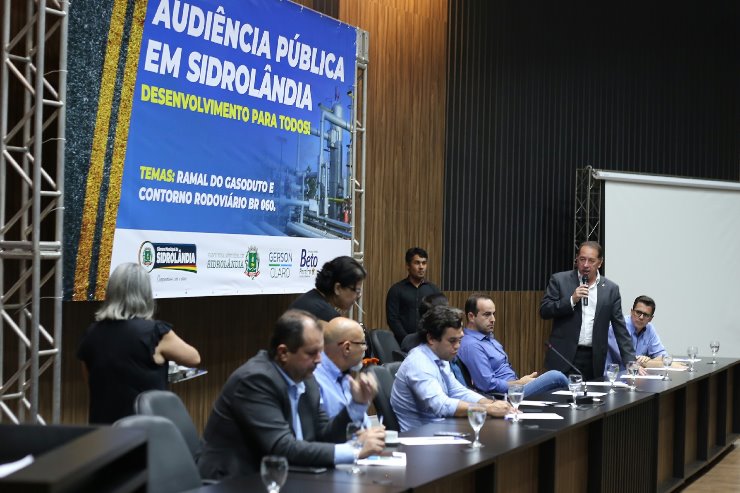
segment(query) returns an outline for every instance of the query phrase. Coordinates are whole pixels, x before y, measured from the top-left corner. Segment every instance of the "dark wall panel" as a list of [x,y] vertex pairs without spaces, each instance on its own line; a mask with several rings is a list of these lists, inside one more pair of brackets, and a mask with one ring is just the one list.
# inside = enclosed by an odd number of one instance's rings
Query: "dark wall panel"
[[572,249],[575,170],[588,165],[603,169],[729,180],[737,180],[740,173],[740,76],[737,3],[732,1],[641,2],[611,3],[579,1],[564,2],[497,0],[486,2],[450,0],[449,57],[443,279],[444,290],[542,290],[550,273],[571,267]]

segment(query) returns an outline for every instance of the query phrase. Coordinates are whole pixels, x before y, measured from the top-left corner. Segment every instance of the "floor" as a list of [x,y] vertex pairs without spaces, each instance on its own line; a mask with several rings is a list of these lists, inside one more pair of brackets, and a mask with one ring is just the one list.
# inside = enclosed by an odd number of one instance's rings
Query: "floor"
[[737,440],[732,448],[717,461],[715,462],[693,481],[682,488],[675,490],[684,493],[709,493],[732,492],[740,492],[740,440]]

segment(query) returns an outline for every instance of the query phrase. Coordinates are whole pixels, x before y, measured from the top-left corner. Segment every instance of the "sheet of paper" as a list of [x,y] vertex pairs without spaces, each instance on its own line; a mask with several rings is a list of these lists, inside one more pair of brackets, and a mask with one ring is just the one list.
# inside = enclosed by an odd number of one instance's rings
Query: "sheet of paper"
[[467,444],[471,443],[470,440],[457,437],[434,436],[432,437],[405,437],[399,438],[400,443],[404,445],[432,445]]
[[33,463],[34,460],[32,455],[29,454],[21,459],[13,462],[6,463],[0,464],[0,478],[5,477]]
[[[687,371],[688,367],[677,368],[671,367],[667,369],[669,371],[673,371],[680,372]],[[664,372],[667,368],[647,368],[645,369],[649,371]]]
[[520,405],[527,406],[535,406],[542,407],[555,404],[557,403],[554,401],[540,401],[524,400],[522,401],[521,401]]
[[[674,358],[673,361],[676,362],[682,362],[689,363],[690,361],[690,359],[686,358]],[[703,361],[702,360],[701,358],[698,358],[694,359],[695,364],[697,362]]]
[[357,461],[358,465],[371,466],[379,466],[402,467],[406,467],[406,453],[402,452],[393,452],[389,454],[374,455]]
[[[638,379],[659,380],[663,379],[662,375],[638,375],[634,378]],[[623,375],[619,378],[626,379],[631,379],[632,377],[628,375]]]
[[[552,392],[553,395],[560,395],[571,396],[572,398],[572,392],[571,392],[567,390],[560,390],[558,391]],[[607,393],[603,392],[599,392],[589,391],[587,395],[590,396],[595,397],[599,397],[607,395]],[[581,396],[584,394],[580,391],[577,395]]]
[[[518,415],[520,420],[555,420],[564,419],[563,417],[555,413],[521,413]],[[510,420],[514,418],[514,414],[509,414],[505,416],[505,420]]]
[[[595,381],[593,382],[589,381],[588,383],[587,381],[587,386],[593,386],[610,387],[610,383],[607,381],[608,382]],[[615,382],[613,387],[624,387],[624,388],[628,387],[628,385],[622,382]]]

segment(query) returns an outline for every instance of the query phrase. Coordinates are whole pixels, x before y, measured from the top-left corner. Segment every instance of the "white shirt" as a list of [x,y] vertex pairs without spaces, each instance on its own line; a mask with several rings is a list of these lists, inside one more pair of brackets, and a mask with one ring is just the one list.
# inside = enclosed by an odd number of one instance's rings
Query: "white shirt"
[[582,304],[582,321],[578,344],[580,346],[592,347],[593,331],[597,301],[597,287],[600,280],[600,275],[597,270],[597,276],[595,282],[589,285],[588,302],[588,306]]

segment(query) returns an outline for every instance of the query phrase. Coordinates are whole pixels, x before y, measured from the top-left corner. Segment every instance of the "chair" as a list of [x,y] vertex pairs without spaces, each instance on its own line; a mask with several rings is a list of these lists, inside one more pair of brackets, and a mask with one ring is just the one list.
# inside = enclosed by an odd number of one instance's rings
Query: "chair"
[[137,397],[134,404],[134,410],[137,415],[159,416],[167,418],[174,424],[181,434],[194,460],[197,461],[201,451],[201,444],[198,433],[188,412],[181,400],[177,395],[169,391],[155,390],[151,390],[140,393]]
[[379,365],[369,366],[368,371],[374,374],[378,382],[378,392],[373,400],[374,405],[378,414],[383,417],[383,424],[388,430],[400,431],[400,427],[394,411],[390,404],[390,399],[394,378],[388,368]]
[[375,352],[375,356],[379,359],[381,363],[388,363],[394,361],[393,352],[394,351],[402,352],[394,335],[391,331],[382,329],[374,329],[369,333],[372,346]]
[[394,380],[395,380],[396,374],[401,365],[401,362],[396,361],[394,362],[388,363],[383,365],[390,373]]
[[112,425],[117,427],[140,428],[146,432],[148,441],[147,463],[148,481],[147,491],[153,493],[177,493],[201,487],[201,480],[197,467],[181,434],[173,423],[169,419],[158,416],[132,415],[120,419]]

